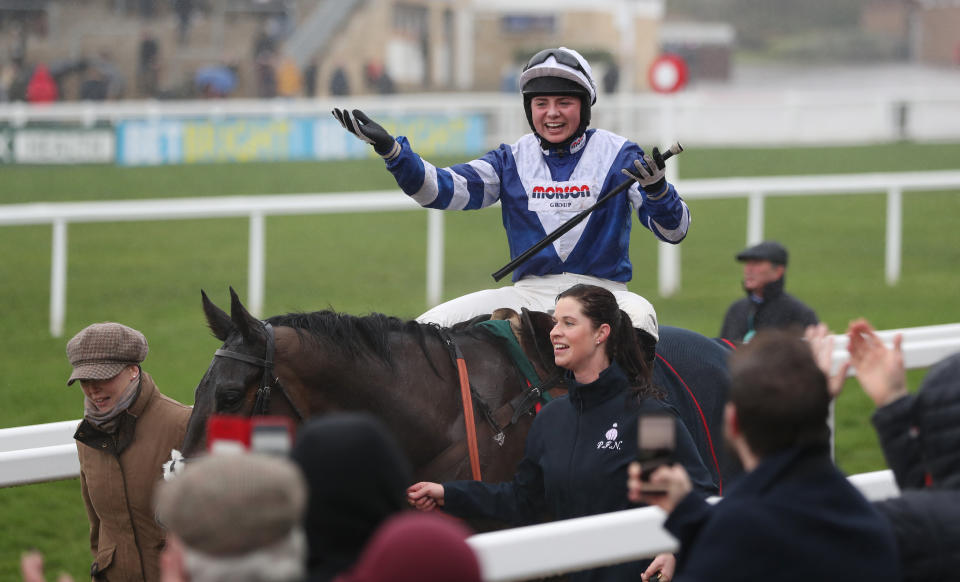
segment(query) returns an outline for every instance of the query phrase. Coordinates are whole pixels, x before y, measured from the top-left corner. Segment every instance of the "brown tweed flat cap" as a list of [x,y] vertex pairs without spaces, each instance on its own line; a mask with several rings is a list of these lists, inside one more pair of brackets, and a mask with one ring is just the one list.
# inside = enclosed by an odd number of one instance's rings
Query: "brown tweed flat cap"
[[158,522],[180,537],[191,550],[218,557],[243,555],[277,542],[285,537],[301,522],[306,505],[307,493],[305,482],[297,466],[287,459],[254,453],[224,454],[206,456],[189,464],[180,476],[160,484],[154,497]]
[[76,380],[106,380],[114,377],[127,366],[141,363],[149,352],[146,337],[139,331],[118,323],[108,322],[90,325],[79,332],[68,342],[66,350],[69,362],[74,368],[66,385],[70,385]]

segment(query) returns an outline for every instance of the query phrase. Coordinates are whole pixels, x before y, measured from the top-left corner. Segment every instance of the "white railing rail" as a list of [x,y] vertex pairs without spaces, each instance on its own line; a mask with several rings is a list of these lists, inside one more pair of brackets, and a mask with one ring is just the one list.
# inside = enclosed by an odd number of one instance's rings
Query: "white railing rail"
[[[816,90],[778,89],[755,90],[732,87],[695,88],[672,95],[645,93],[622,95],[602,95],[593,109],[593,124],[640,141],[658,139],[663,146],[678,138],[688,145],[828,144],[869,142],[954,140],[960,135],[960,86],[938,84],[864,90],[860,87]],[[265,117],[276,119],[307,117],[329,119],[332,107],[360,108],[380,120],[411,114],[482,115],[488,119],[485,142],[488,150],[515,140],[529,130],[515,93],[458,92],[452,93],[393,94],[388,96],[319,97],[287,100],[230,99],[226,100],[73,102],[33,105],[21,102],[0,104],[0,121],[18,128],[31,123],[66,123],[86,126],[127,120],[210,119]],[[910,111],[901,122],[901,111]]]
[[[374,191],[359,193],[304,194],[137,200],[22,204],[0,206],[0,225],[52,224],[52,243],[50,305],[50,334],[56,338],[62,335],[66,312],[66,281],[68,245],[67,227],[68,223],[249,217],[248,290],[247,304],[254,315],[262,315],[265,282],[265,216],[272,215],[360,212],[424,211],[420,206],[398,191]],[[443,219],[441,211],[428,211],[426,303],[432,306],[440,302],[442,291],[443,263]]]
[[[66,309],[67,225],[72,222],[97,222],[188,219],[249,216],[248,305],[254,314],[261,316],[265,289],[265,216],[272,215],[322,213],[409,211],[421,208],[397,190],[370,192],[242,196],[91,202],[40,203],[0,206],[0,225],[52,224],[52,243],[50,305],[50,334],[56,338],[62,335]],[[960,189],[960,170],[842,175],[725,178],[677,181],[677,189],[687,200],[745,197],[749,198],[746,240],[748,245],[760,241],[764,232],[764,199],[768,196],[887,193],[885,280],[891,286],[898,282],[901,270],[903,193]],[[428,210],[426,286],[426,305],[432,306],[440,302],[443,292],[443,212]],[[680,257],[677,247],[662,242],[659,248],[658,283],[660,295],[672,296],[680,287]]]
[[[644,507],[616,512],[474,535],[467,541],[479,557],[484,582],[505,582],[525,580],[652,557],[665,552],[676,552],[679,548],[677,541],[663,527],[666,514],[659,507]],[[885,470],[849,476],[849,480],[872,502],[900,495],[891,471]],[[720,498],[710,498],[710,502],[717,502]]]

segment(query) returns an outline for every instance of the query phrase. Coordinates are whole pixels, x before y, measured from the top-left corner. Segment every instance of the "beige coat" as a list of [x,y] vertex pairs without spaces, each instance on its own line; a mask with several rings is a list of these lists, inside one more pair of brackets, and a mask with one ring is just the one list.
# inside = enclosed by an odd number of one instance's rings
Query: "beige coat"
[[81,421],[75,434],[81,470],[81,489],[90,523],[90,547],[95,560],[90,570],[94,580],[155,582],[159,580],[159,557],[164,545],[164,532],[155,520],[152,502],[154,487],[162,478],[162,464],[169,459],[171,449],[181,447],[192,408],[165,396],[159,391],[151,377],[144,372],[141,377],[140,395],[123,415],[116,434],[104,433],[85,420]]

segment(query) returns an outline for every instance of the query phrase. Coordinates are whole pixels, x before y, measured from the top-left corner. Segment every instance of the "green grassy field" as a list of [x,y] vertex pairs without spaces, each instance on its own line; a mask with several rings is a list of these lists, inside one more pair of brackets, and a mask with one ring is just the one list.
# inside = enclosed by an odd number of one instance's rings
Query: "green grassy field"
[[[48,328],[51,229],[46,226],[0,227],[0,322],[0,394],[8,404],[0,410],[0,428],[79,418],[82,398],[78,389],[63,384],[69,373],[63,346],[72,335],[89,323],[115,319],[144,331],[152,348],[144,365],[164,392],[188,404],[218,344],[206,329],[200,303],[201,288],[217,303],[227,308],[229,285],[247,298],[247,220],[219,219],[167,222],[155,221],[70,225],[67,315],[64,338],[50,338]],[[960,229],[960,192],[905,193],[903,272],[899,286],[884,285],[884,196],[879,194],[773,198],[766,201],[766,235],[783,241],[792,251],[787,288],[810,304],[835,331],[842,331],[850,319],[865,315],[881,329],[960,321]],[[415,212],[267,218],[267,272],[265,314],[331,308],[357,315],[377,311],[410,318],[425,310],[426,213]],[[382,189],[396,187],[380,161],[190,166],[151,168],[79,167],[4,167],[0,172],[0,204],[37,202]],[[671,299],[657,297],[655,239],[636,225],[631,251],[636,271],[630,288],[654,301],[662,322],[715,336],[728,303],[739,297],[739,268],[732,255],[745,244],[746,200],[691,201],[694,222],[682,248],[682,290]],[[681,178],[957,169],[960,144],[903,144],[844,148],[689,149],[679,160]],[[0,489],[0,580],[16,580],[18,553],[31,546],[43,550],[53,572],[66,569],[79,580],[88,572],[87,527],[77,480]],[[446,215],[445,298],[495,285],[490,274],[509,260],[498,209]],[[848,474],[885,468],[868,420],[871,407],[855,383],[849,383],[837,406],[837,459]],[[910,383],[915,386],[923,372],[913,372]]]

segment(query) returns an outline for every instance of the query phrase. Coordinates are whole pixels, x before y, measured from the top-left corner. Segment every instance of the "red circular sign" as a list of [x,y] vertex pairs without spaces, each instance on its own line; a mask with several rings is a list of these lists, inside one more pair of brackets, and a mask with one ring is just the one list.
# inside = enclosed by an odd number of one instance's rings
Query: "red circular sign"
[[686,84],[688,73],[688,69],[686,63],[680,56],[672,54],[663,54],[654,60],[650,66],[648,72],[648,80],[651,87],[654,91],[661,93],[670,93],[678,91]]

